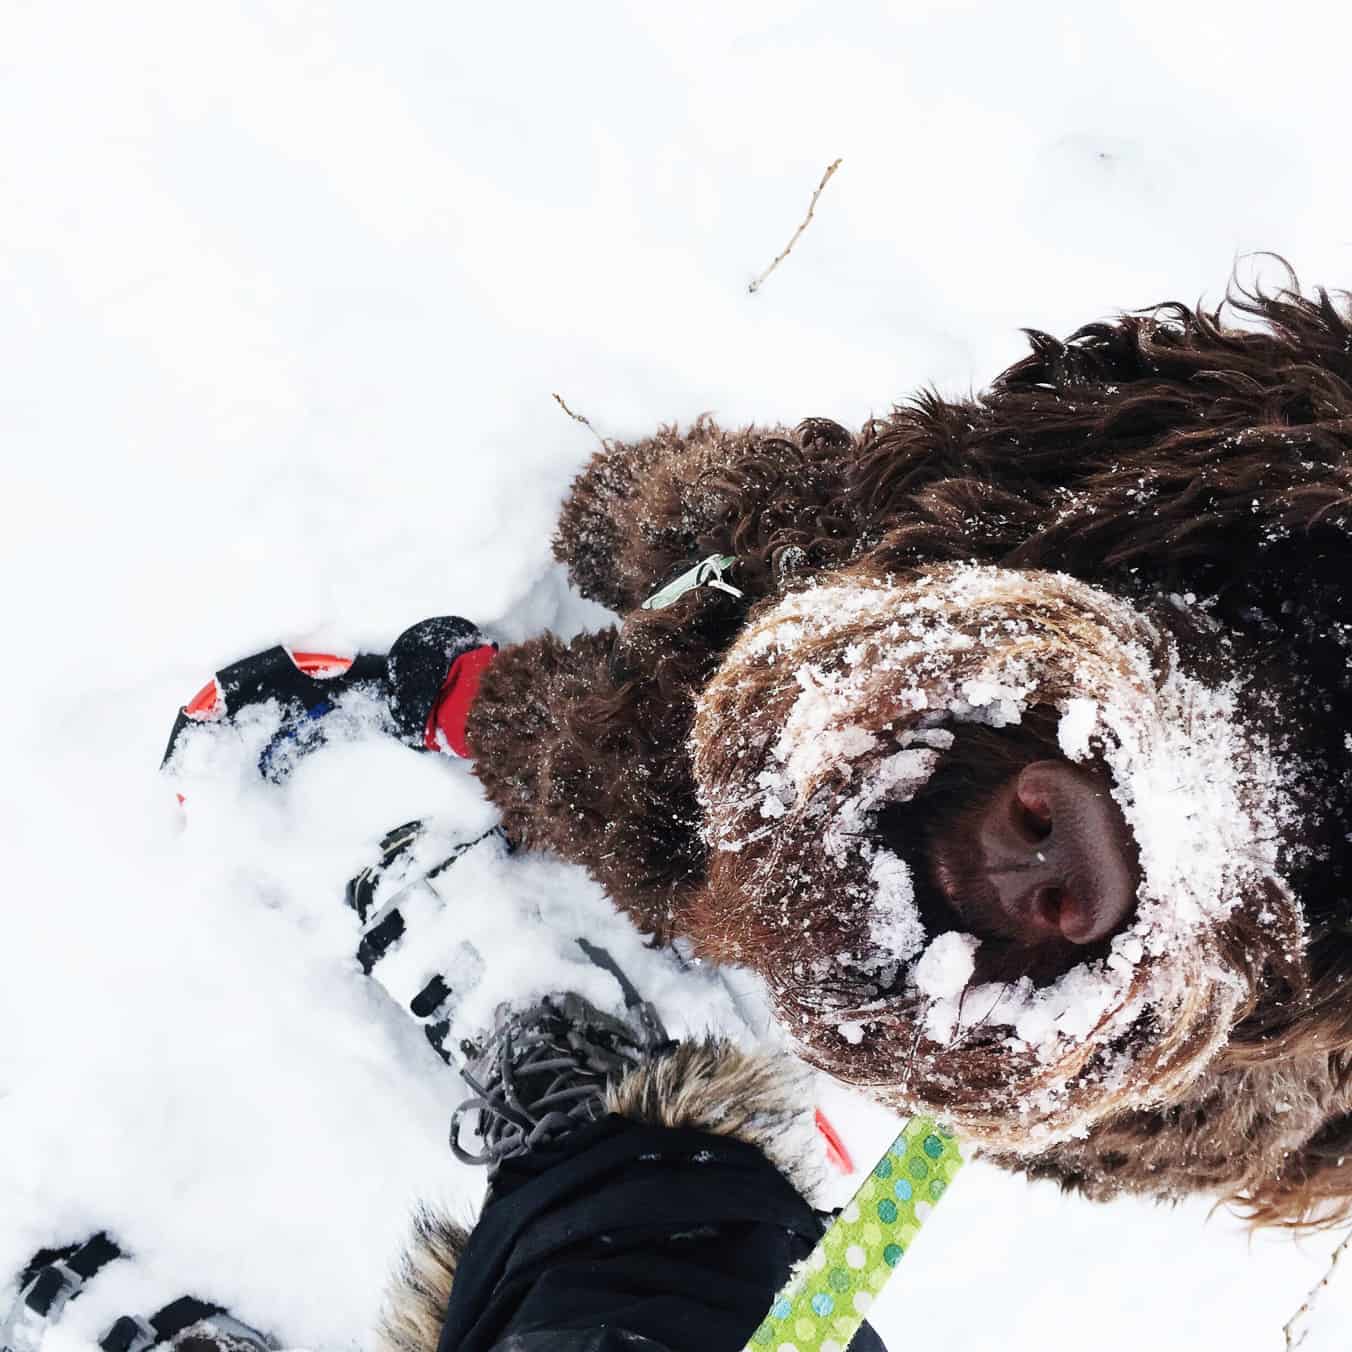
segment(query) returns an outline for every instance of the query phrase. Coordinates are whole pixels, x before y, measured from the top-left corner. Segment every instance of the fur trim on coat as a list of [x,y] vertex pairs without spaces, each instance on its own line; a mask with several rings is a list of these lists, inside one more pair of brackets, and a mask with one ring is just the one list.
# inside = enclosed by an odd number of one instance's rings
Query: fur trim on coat
[[[725,1039],[680,1042],[671,1053],[644,1061],[607,1090],[604,1110],[638,1123],[692,1129],[734,1138],[757,1147],[801,1194],[816,1184],[818,1155],[809,1086],[810,1071],[786,1053],[746,1052]],[[391,1280],[376,1335],[376,1352],[436,1352],[457,1267],[469,1238],[469,1230],[424,1205],[413,1216],[411,1239]]]
[[427,1206],[420,1206],[413,1217],[411,1237],[386,1290],[386,1298],[376,1330],[376,1352],[436,1352],[457,1267],[469,1239],[469,1230]]
[[818,1182],[816,1163],[820,1153],[814,1129],[809,1073],[801,1062],[784,1052],[746,1052],[725,1039],[711,1038],[700,1041],[682,1041],[672,1053],[645,1062],[610,1088],[606,1101],[607,1111],[633,1121],[675,1128],[690,1128],[734,1138],[757,1147],[802,1195],[810,1194]]

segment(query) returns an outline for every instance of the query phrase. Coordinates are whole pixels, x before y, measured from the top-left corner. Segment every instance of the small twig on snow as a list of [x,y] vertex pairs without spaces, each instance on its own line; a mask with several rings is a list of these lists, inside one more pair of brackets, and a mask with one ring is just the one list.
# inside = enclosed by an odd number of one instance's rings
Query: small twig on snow
[[789,255],[797,241],[813,218],[816,204],[824,188],[842,162],[842,158],[838,157],[826,169],[812,197],[805,217],[783,250],[762,273],[748,285],[748,293],[754,295],[780,263]]
[[1333,1252],[1329,1265],[1323,1277],[1309,1292],[1304,1302],[1283,1327],[1286,1352],[1293,1352],[1303,1344],[1310,1330],[1306,1328],[1295,1337],[1295,1327],[1302,1318],[1311,1314],[1323,1290],[1328,1287],[1343,1255],[1352,1247],[1352,1229]]
[[552,397],[568,417],[586,427],[596,438],[604,450],[609,450],[609,444],[606,439],[602,437],[588,418],[573,411],[559,394],[555,392]]

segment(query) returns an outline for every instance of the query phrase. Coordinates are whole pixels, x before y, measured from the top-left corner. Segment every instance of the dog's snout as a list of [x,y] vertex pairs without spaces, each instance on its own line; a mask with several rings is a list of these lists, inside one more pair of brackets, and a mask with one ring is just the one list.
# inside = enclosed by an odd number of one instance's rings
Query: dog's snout
[[1017,939],[1032,943],[1058,937],[1080,946],[1095,943],[1116,931],[1132,912],[1138,878],[1129,829],[1103,782],[1066,761],[1036,761],[1012,776],[988,803],[976,827],[976,846],[1002,920]]

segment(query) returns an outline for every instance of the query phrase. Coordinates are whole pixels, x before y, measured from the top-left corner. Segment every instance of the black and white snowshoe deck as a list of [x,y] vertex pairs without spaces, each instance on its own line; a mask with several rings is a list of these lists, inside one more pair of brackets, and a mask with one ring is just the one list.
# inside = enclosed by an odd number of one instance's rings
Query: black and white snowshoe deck
[[[0,1352],[39,1352],[47,1331],[108,1265],[129,1256],[106,1232],[101,1231],[84,1240],[56,1248],[40,1250],[28,1262],[17,1278],[17,1291],[0,1326]],[[117,1317],[97,1341],[102,1352],[146,1352],[163,1345],[173,1344],[183,1352],[273,1352],[277,1345],[267,1336],[231,1315],[225,1308],[189,1295],[177,1298],[147,1316],[132,1313]]]

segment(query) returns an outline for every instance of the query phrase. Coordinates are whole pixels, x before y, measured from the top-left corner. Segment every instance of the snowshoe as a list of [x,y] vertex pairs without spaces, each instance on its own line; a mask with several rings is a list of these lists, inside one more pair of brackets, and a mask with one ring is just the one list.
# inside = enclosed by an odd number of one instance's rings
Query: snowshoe
[[[364,924],[355,957],[364,974],[372,977],[421,1024],[428,1042],[444,1062],[451,1065],[454,1053],[448,1042],[452,1021],[461,998],[477,985],[484,968],[483,959],[471,943],[458,943],[430,974],[420,966],[411,980],[410,971],[397,972],[381,961],[417,934],[419,919],[440,911],[444,903],[430,883],[475,848],[507,853],[513,848],[501,827],[496,826],[471,839],[461,840],[432,823],[416,820],[392,829],[381,841],[381,857],[346,883],[345,900]],[[666,1033],[655,1010],[640,994],[608,952],[581,936],[575,941],[591,963],[610,973],[620,986],[626,1009],[644,1046],[665,1044]],[[479,1054],[462,1046],[461,1053]]]
[[281,712],[281,725],[259,755],[258,769],[262,778],[279,783],[288,775],[297,758],[323,744],[328,737],[324,719],[337,708],[340,699],[354,692],[368,697],[382,708],[389,702],[385,658],[378,654],[362,654],[352,657],[294,651],[279,645],[224,667],[178,712],[161,765],[168,765],[188,729],[195,725],[233,720],[244,709],[276,700]]
[[223,1308],[189,1295],[174,1300],[147,1318],[130,1315],[121,1316],[98,1342],[102,1352],[142,1352],[166,1344],[181,1352],[272,1352],[277,1345],[265,1335],[233,1317]]
[[[39,1352],[45,1333],[94,1278],[113,1261],[128,1257],[118,1243],[101,1231],[83,1241],[37,1252],[18,1276],[18,1293],[0,1326],[0,1352]],[[171,1344],[181,1352],[273,1352],[277,1344],[258,1331],[238,1320],[222,1307],[188,1295],[172,1301],[148,1317],[121,1315],[97,1341],[103,1352],[144,1352],[163,1344]]]
[[25,1267],[18,1279],[18,1293],[0,1326],[0,1352],[36,1352],[48,1326],[59,1318],[68,1303],[80,1295],[89,1281],[111,1262],[122,1256],[121,1248],[102,1231],[86,1240],[59,1248],[38,1251]]
[[275,700],[281,712],[280,726],[259,755],[258,773],[274,783],[286,778],[297,758],[324,744],[339,721],[330,717],[352,697],[366,697],[388,721],[388,731],[413,748],[469,757],[464,725],[483,673],[498,650],[471,622],[457,617],[436,617],[416,623],[397,638],[388,655],[365,653],[349,656],[294,650],[280,644],[221,669],[177,714],[161,764],[167,766],[191,726],[234,719],[245,709]]
[[504,854],[512,849],[500,826],[467,840],[420,819],[392,829],[381,841],[381,858],[346,883],[345,901],[356,913],[364,926],[355,956],[362,972],[378,981],[390,996],[422,1025],[426,1039],[444,1062],[452,1060],[447,1041],[456,1005],[461,997],[476,985],[483,970],[482,958],[471,943],[457,944],[432,973],[420,968],[414,973],[381,961],[400,945],[411,926],[416,933],[419,920],[439,911],[444,903],[430,883],[473,849],[486,849]]
[[474,625],[461,617],[445,616],[425,620],[407,629],[392,645],[388,659],[388,673],[391,691],[390,707],[402,737],[409,745],[429,750],[441,750],[463,758],[471,755],[465,735],[465,722],[484,671],[496,655],[498,645],[489,643]]

